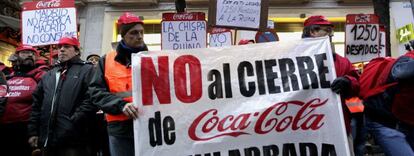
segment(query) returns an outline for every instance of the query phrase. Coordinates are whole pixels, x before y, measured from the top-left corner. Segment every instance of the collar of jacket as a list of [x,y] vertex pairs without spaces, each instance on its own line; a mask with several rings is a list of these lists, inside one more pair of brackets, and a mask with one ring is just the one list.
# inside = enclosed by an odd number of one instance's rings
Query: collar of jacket
[[67,68],[68,68],[72,65],[75,64],[79,64],[83,65],[84,64],[88,64],[88,63],[82,60],[81,60],[79,55],[73,57],[69,60],[64,62],[59,62],[54,65],[54,67]]
[[142,46],[137,48],[133,48],[129,47],[125,44],[123,40],[121,40],[118,45],[117,48],[117,54],[115,57],[115,61],[116,61],[122,64],[122,65],[129,66],[131,65],[131,54],[134,53],[138,53],[142,51],[148,51],[147,45],[145,44]]

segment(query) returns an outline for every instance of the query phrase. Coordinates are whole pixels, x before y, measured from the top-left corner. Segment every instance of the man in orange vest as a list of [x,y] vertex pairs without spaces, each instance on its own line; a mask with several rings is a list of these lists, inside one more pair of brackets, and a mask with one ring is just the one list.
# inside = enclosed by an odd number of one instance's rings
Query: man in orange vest
[[134,150],[133,119],[138,118],[138,110],[132,103],[132,85],[131,62],[131,54],[149,50],[148,49],[143,40],[143,35],[144,31],[143,22],[139,17],[127,12],[118,18],[118,28],[122,38],[115,51],[110,52],[103,56],[99,61],[96,71],[89,89],[93,103],[97,104],[106,114],[106,118],[108,123],[108,129],[110,152],[112,156],[134,156]]

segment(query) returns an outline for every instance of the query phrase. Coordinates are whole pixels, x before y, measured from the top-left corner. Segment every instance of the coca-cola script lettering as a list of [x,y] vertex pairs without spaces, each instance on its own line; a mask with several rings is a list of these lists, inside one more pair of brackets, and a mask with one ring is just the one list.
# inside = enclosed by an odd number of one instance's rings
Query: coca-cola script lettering
[[173,16],[173,20],[193,20],[194,18],[193,14],[174,14]]
[[[188,130],[188,134],[191,139],[195,141],[205,141],[220,137],[227,136],[237,137],[241,135],[250,135],[252,134],[246,130],[253,129],[253,132],[260,135],[275,132],[283,132],[287,130],[295,131],[300,130],[319,130],[324,124],[325,114],[316,113],[315,110],[322,107],[327,103],[328,99],[322,100],[318,98],[309,100],[308,102],[297,101],[279,102],[269,107],[262,112],[257,112],[245,113],[237,115],[229,115],[221,118],[217,109],[211,109],[204,112],[197,117],[192,123]],[[296,110],[297,110],[297,113],[289,113]],[[294,115],[288,115],[290,114],[296,114]]]
[[55,8],[60,6],[60,0],[53,0],[51,1],[40,1],[36,4],[36,8],[38,9],[45,8]]

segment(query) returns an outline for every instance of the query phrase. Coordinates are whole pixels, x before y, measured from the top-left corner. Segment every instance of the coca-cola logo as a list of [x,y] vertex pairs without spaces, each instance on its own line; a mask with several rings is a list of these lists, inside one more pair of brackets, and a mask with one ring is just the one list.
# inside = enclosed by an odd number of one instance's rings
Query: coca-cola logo
[[193,20],[194,19],[194,15],[192,14],[174,14],[173,16],[173,20]]
[[228,30],[229,29],[221,28],[214,28],[211,33],[218,33],[227,32]]
[[36,4],[36,8],[40,9],[41,8],[55,8],[60,6],[60,0],[52,0],[50,1],[40,1]]
[[[322,101],[318,97],[307,102],[297,101],[280,102],[268,107],[265,111],[261,112],[244,113],[237,115],[229,115],[222,118],[219,117],[219,113],[217,109],[211,109],[204,112],[195,119],[189,128],[188,134],[191,139],[195,141],[205,141],[220,137],[227,136],[237,137],[243,135],[252,135],[248,130],[252,128],[254,133],[261,135],[273,132],[279,133],[288,130],[294,131],[301,130],[319,130],[324,124],[325,114],[320,114],[314,111],[326,104],[328,99]],[[297,110],[297,113],[286,113],[288,110]],[[294,107],[300,107],[295,109]]]

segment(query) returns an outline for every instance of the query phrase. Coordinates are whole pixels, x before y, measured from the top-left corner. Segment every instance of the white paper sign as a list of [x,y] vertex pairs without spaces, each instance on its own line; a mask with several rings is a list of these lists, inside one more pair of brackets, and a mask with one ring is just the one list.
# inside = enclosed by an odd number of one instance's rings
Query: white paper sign
[[184,156],[213,155],[227,156],[238,155],[260,155],[269,156],[273,153],[285,151],[297,153],[301,150],[320,155],[349,155],[348,146],[339,96],[330,90],[330,83],[335,79],[335,72],[329,38],[314,38],[287,42],[268,43],[205,49],[169,51],[155,51],[133,54],[133,99],[141,111],[138,119],[134,120],[136,156]]
[[52,8],[50,9],[45,9],[25,11],[22,12],[22,40],[23,44],[31,45],[33,46],[53,44],[57,44],[61,37],[77,37],[76,8]]
[[242,0],[217,0],[216,21],[216,25],[225,26],[243,27],[248,28],[259,28],[260,22],[261,4],[261,0],[246,0],[240,1]]
[[380,56],[380,31],[378,17],[370,14],[352,14],[347,16],[346,29],[345,33],[346,37],[345,44],[346,42],[346,47],[345,56],[353,63],[370,61],[372,59]]
[[209,42],[209,46],[212,47],[216,47],[231,46],[232,44],[232,33],[230,32],[224,32],[220,33],[210,34]]
[[206,48],[207,34],[206,28],[207,28],[205,21],[162,21],[162,49],[165,50],[191,49],[200,48]]

